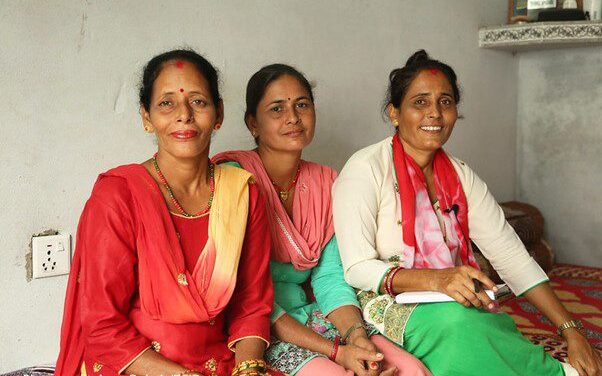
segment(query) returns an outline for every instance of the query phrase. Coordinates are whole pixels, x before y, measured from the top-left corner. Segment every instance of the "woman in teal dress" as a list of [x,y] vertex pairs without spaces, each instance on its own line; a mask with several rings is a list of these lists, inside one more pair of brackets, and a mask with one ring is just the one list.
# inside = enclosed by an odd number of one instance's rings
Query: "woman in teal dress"
[[[450,136],[458,115],[457,106],[460,96],[453,68],[430,58],[423,49],[409,58],[405,66],[391,72],[386,110],[396,130],[394,136],[359,151],[349,159],[336,182],[333,191],[333,212],[342,261],[347,281],[362,291],[359,295],[365,320],[375,325],[379,331],[417,357],[436,375],[454,376],[481,375],[561,375],[566,374],[598,375],[600,371],[600,358],[578,329],[582,324],[572,318],[551,290],[546,275],[528,253],[505,219],[502,211],[485,184],[465,163],[445,153],[442,147]],[[495,312],[495,305],[479,285],[496,290],[495,285],[479,268],[471,249],[471,239],[475,242],[510,288],[518,295],[522,294],[557,326],[560,333],[567,339],[570,364],[562,364],[523,337],[507,314]],[[399,293],[424,290],[442,292],[457,302],[420,304],[395,304],[394,297]]]
[[305,375],[429,375],[428,370],[416,359],[381,336],[368,337],[375,332],[365,326],[354,290],[345,282],[333,226],[331,204],[331,188],[337,173],[328,167],[301,159],[302,150],[313,140],[315,121],[314,99],[311,86],[303,75],[292,67],[281,64],[273,64],[263,68],[252,76],[247,87],[247,107],[245,122],[258,147],[250,151],[235,151],[218,154],[213,160],[219,162],[236,163],[253,174],[259,188],[265,196],[272,240],[271,270],[275,289],[275,303],[272,315],[272,342],[266,354],[266,359],[270,365],[288,374]]

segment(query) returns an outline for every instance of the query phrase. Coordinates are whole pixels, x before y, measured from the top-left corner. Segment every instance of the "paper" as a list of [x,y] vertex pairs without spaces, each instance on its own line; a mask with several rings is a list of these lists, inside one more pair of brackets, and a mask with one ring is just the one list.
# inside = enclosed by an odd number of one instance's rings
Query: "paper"
[[[396,303],[400,304],[423,303],[448,302],[455,301],[454,299],[447,295],[443,293],[431,291],[418,291],[416,292],[407,292],[401,293],[396,296]],[[503,295],[505,296],[509,291],[508,287],[504,284],[500,284],[502,285],[497,285],[498,289],[498,293],[496,294],[491,290],[484,290],[487,294],[491,300],[495,300]]]

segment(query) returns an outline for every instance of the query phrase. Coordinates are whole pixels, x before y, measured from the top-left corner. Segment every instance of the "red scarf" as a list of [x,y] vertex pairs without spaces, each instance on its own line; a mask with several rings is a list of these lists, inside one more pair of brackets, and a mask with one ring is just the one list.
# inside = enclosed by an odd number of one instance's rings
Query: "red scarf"
[[448,234],[447,238],[455,240],[455,242],[444,240],[443,236],[426,238],[422,236],[424,229],[420,226],[436,217],[428,199],[425,177],[420,168],[412,158],[405,151],[397,133],[393,138],[393,160],[397,177],[398,191],[400,196],[402,217],[403,242],[410,253],[413,249],[413,255],[409,255],[413,260],[412,268],[445,268],[460,265],[469,265],[475,268],[480,269],[471,250],[468,223],[468,204],[459,177],[449,158],[442,149],[437,150],[433,159],[434,177],[437,197],[445,220],[450,226],[446,226],[447,232],[454,231],[456,234]]

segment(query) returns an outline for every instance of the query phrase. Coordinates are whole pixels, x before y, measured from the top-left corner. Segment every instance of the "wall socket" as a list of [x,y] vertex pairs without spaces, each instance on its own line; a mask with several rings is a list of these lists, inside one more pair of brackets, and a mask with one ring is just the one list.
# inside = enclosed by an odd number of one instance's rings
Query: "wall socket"
[[60,275],[69,274],[71,259],[71,236],[66,233],[59,233],[58,235],[38,236],[32,238],[32,270],[34,279]]

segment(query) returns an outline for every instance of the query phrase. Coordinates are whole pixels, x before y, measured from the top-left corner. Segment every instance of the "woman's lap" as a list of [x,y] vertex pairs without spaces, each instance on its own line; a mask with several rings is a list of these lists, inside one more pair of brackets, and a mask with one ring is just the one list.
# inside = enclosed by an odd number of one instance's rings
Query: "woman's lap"
[[511,317],[504,313],[495,314],[473,308],[467,308],[455,302],[445,303],[422,304],[416,307],[406,325],[404,336],[404,348],[423,362],[434,374],[457,375],[563,375],[562,367],[559,362],[547,354],[542,347],[531,344],[517,329]]
[[[395,376],[427,376],[431,375],[427,368],[417,359],[391,342],[381,335],[376,335],[371,337],[378,349],[385,357],[382,367],[386,369],[396,366],[398,370]],[[317,357],[306,363],[296,374],[296,376],[312,376],[317,375],[340,376],[352,376],[353,372],[345,370],[343,367],[323,357]]]
[[313,376],[317,375],[340,376],[353,376],[353,372],[345,370],[343,367],[333,362],[326,358],[322,357],[316,357],[311,360],[304,365],[294,376]]
[[426,376],[431,374],[425,365],[410,353],[402,349],[381,335],[375,335],[371,337],[371,339],[377,347],[380,352],[384,355],[384,360],[383,365],[384,369],[395,367],[398,369],[397,376]]
[[[266,359],[271,366],[283,372],[300,376],[309,375],[323,375],[334,376],[353,375],[340,366],[322,355],[292,344],[273,339],[272,344],[266,352]],[[413,356],[381,335],[376,335],[371,337],[379,350],[385,355],[384,367],[388,368],[394,366],[398,368],[397,376],[415,376],[430,375],[425,366]],[[332,340],[339,333],[329,320],[324,317],[318,310],[312,312],[307,326],[319,334]]]

